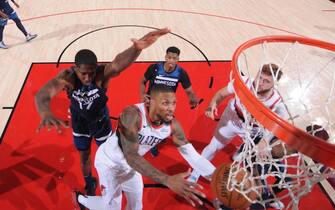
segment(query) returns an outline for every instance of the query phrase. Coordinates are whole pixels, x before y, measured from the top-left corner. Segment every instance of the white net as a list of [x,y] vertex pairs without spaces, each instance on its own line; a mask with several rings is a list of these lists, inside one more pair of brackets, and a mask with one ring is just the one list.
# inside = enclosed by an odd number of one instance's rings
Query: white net
[[[264,42],[243,50],[237,60],[240,76],[250,78],[252,85],[250,89],[254,96],[264,103],[265,99],[261,99],[262,86],[266,85],[262,79],[264,66],[268,66],[271,73],[271,78],[274,83],[274,88],[282,98],[282,102],[285,109],[285,115],[280,117],[303,131],[307,128],[310,134],[326,140],[333,145],[335,141],[335,114],[332,110],[335,105],[334,91],[335,81],[335,53],[321,48],[302,44],[296,42],[288,43]],[[262,123],[256,120],[241,102],[240,109],[244,119],[243,127],[246,132],[243,138],[243,142],[231,167],[229,179],[229,190],[237,190],[253,203],[259,203],[264,206],[274,205],[281,209],[297,209],[300,198],[310,192],[314,184],[330,177],[335,177],[335,170],[311,159],[286,145],[269,131],[263,127]],[[238,180],[237,175],[241,170],[248,172],[244,178],[247,182]],[[249,182],[253,183],[253,187],[247,189],[242,185]],[[284,72],[282,78],[277,81],[280,76],[280,71]],[[276,107],[267,106],[275,112]],[[279,70],[274,70],[277,64]],[[237,94],[236,99],[239,103],[239,98]],[[256,193],[257,196],[250,196]],[[271,63],[276,65],[267,65]]]

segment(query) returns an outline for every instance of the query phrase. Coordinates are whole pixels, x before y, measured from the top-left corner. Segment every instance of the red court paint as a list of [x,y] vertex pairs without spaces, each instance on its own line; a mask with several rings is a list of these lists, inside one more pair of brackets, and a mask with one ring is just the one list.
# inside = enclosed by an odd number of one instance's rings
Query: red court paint
[[[58,134],[53,130],[49,132],[44,130],[39,133],[35,132],[40,120],[34,106],[33,98],[38,89],[61,70],[72,64],[62,64],[58,70],[53,63],[42,64],[33,64],[33,65],[14,109],[0,146],[1,163],[0,168],[0,207],[7,210],[16,209],[73,209],[71,193],[74,189],[83,190],[84,182],[81,175],[78,155],[72,143],[71,129],[64,129],[63,134]],[[186,69],[190,75],[194,90],[199,98],[203,98],[204,102],[197,108],[192,110],[189,107],[187,98],[181,86],[178,88],[176,117],[181,123],[189,140],[193,143],[196,149],[200,151],[208,144],[217,122],[205,118],[203,113],[211,98],[217,90],[227,84],[230,70],[230,62],[214,61],[209,68],[206,62],[180,62],[180,65]],[[110,109],[111,116],[118,116],[123,107],[139,102],[139,81],[145,70],[151,62],[139,62],[134,64],[117,78],[111,80],[108,91],[109,99],[108,105]],[[166,188],[144,188],[144,209],[194,209],[190,205]],[[170,141],[160,146],[160,155],[153,159],[149,153],[146,157],[152,164],[169,174],[173,174],[186,171],[189,167]],[[327,210],[333,209],[326,197],[317,185],[310,194],[301,201],[301,209]],[[52,109],[59,117],[66,119],[69,102],[65,93],[61,93],[51,103]],[[217,156],[213,161],[216,166],[223,162],[228,162],[235,149],[234,145],[240,143],[237,139]],[[201,178],[200,183],[206,188],[205,192],[209,200],[212,199],[209,183]],[[153,182],[144,177],[144,183],[148,184]],[[92,149],[94,158],[96,147],[93,143]],[[209,88],[211,80],[213,76],[212,88]]]

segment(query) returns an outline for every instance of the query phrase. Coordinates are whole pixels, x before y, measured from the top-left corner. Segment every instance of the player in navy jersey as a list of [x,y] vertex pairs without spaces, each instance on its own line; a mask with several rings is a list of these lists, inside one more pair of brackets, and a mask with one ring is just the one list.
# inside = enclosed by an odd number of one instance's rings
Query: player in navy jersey
[[60,72],[56,77],[47,82],[38,92],[35,97],[36,107],[42,119],[37,131],[46,126],[49,131],[51,126],[55,126],[58,132],[61,132],[61,126],[67,127],[66,122],[55,117],[50,109],[50,99],[63,90],[66,90],[71,101],[70,110],[75,148],[79,151],[81,164],[81,169],[85,179],[87,194],[94,195],[96,186],[96,180],[91,174],[90,146],[92,138],[95,138],[97,145],[101,145],[112,133],[108,110],[106,104],[108,99],[106,95],[109,80],[113,77],[117,76],[133,62],[137,59],[143,49],[147,48],[152,44],[161,36],[169,32],[169,29],[165,28],[151,32],[139,39],[132,39],[133,45],[129,48],[116,56],[112,62],[106,65],[97,65],[97,57],[92,51],[85,49],[79,51],[75,57],[75,66]]
[[[196,96],[192,88],[190,80],[188,75],[186,71],[180,66],[176,63],[179,61],[180,50],[176,47],[169,47],[166,51],[165,62],[156,63],[149,66],[142,79],[140,85],[140,91],[142,101],[147,100],[151,90],[154,85],[161,84],[171,87],[175,93],[180,82],[188,97],[191,108],[195,108],[198,104],[199,101]],[[158,147],[153,147],[150,153],[154,156],[158,156]],[[148,88],[146,92],[146,85],[149,80]]]
[[169,175],[163,172],[152,165],[143,157],[150,149],[164,139],[171,136],[173,142],[182,156],[191,166],[196,168],[201,171],[200,173],[209,179],[216,168],[207,160],[201,156],[187,140],[180,124],[174,117],[174,113],[176,106],[176,99],[174,91],[169,87],[160,84],[153,87],[150,96],[150,100],[146,103],[141,103],[126,107],[121,114],[119,120],[116,132],[102,145],[97,150],[94,164],[98,172],[101,189],[101,196],[86,196],[76,191],[76,198],[82,210],[85,206],[89,209],[106,209],[121,210],[122,194],[123,191],[127,199],[127,204],[126,209],[142,210],[143,183],[142,176],[143,175],[159,183],[163,184],[176,193],[182,196],[195,207],[195,202],[203,204],[195,194],[204,198],[204,194],[199,191],[200,185],[186,181],[185,179],[190,173],[190,171],[173,175]]
[[[162,62],[150,65],[144,75],[141,81],[140,87],[142,102],[146,99],[150,93],[152,87],[157,84],[163,84],[172,88],[175,93],[180,82],[189,98],[189,102],[192,108],[196,107],[199,101],[196,96],[192,88],[190,80],[188,75],[186,71],[180,66],[176,63],[179,61],[180,50],[176,47],[170,47],[166,50],[165,61],[166,62]],[[146,84],[149,80],[149,86],[146,93],[145,89]]]
[[[22,24],[22,23],[17,14],[14,10],[10,5],[8,1],[9,0],[0,0],[0,48],[7,49],[8,47],[3,41],[3,35],[4,29],[7,24],[8,19],[12,19],[16,24],[16,25],[19,29],[25,36],[27,41],[29,41],[37,37],[37,35],[28,33]],[[16,7],[19,8],[19,5],[13,0],[11,0]]]

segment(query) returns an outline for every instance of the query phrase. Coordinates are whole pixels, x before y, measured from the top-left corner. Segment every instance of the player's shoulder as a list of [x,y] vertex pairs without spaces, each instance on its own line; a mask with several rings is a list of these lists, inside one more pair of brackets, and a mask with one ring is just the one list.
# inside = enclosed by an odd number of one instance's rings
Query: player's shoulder
[[70,68],[60,71],[56,77],[56,78],[60,80],[71,81],[74,79],[75,75],[74,69],[73,68]]
[[138,106],[136,105],[130,105],[126,107],[125,107],[122,112],[121,115],[126,116],[131,116],[135,117],[139,115],[140,114],[140,110]]
[[186,74],[188,74],[186,70],[181,66],[177,64],[177,66],[180,72]]

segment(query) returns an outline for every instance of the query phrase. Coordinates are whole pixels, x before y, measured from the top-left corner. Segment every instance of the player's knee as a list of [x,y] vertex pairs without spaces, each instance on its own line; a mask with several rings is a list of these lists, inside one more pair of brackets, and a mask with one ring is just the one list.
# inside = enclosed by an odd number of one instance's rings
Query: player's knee
[[210,145],[214,148],[216,149],[214,150],[221,150],[225,145],[229,143],[229,140],[224,138],[221,138],[220,140],[214,136],[211,141]]

